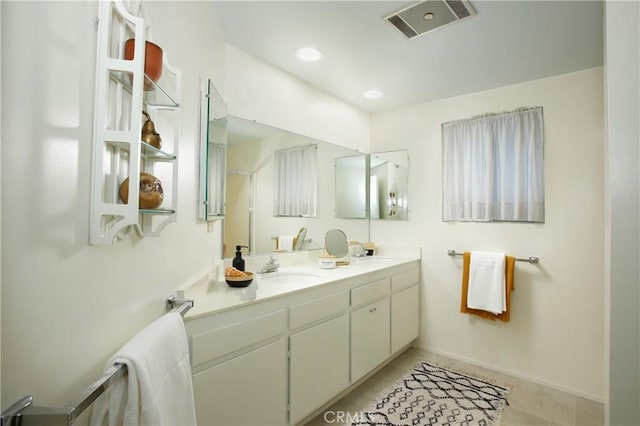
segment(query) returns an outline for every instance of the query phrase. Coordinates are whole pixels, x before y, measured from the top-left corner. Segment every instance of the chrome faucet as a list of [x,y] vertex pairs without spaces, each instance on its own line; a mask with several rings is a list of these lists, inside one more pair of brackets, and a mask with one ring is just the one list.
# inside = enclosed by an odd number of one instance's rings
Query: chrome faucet
[[268,262],[258,271],[258,273],[262,273],[275,272],[279,268],[279,264],[277,262],[277,258],[274,256],[270,256],[270,258]]
[[367,253],[365,247],[364,249],[364,245],[360,243],[358,243],[354,250],[354,257],[364,257],[366,254]]

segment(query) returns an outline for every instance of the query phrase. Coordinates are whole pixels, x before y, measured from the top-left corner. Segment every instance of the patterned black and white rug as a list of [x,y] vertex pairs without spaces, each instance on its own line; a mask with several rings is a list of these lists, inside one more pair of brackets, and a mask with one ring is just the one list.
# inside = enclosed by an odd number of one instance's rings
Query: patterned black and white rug
[[352,425],[386,425],[390,426],[437,425],[462,425],[466,426],[479,425],[490,425],[499,418],[503,408],[508,405],[507,396],[509,389],[469,375],[453,371],[425,362],[420,362],[407,374],[388,388],[353,421]]

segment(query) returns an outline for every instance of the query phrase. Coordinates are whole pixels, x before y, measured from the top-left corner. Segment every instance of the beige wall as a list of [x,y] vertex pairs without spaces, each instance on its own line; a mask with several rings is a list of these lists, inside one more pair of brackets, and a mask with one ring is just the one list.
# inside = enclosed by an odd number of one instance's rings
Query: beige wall
[[605,48],[607,129],[607,220],[606,281],[607,285],[605,297],[607,336],[606,378],[608,403],[606,417],[610,425],[631,425],[640,424],[640,263],[640,173],[638,168],[640,156],[640,80],[640,4],[636,2],[607,1],[605,10],[606,42]]
[[[597,68],[424,104],[372,116],[372,150],[379,151],[406,148],[410,149],[409,222],[372,221],[372,241],[403,243],[421,246],[423,279],[421,331],[419,346],[464,360],[521,376],[603,401],[603,358],[604,354],[603,297],[604,229],[603,186],[604,127],[603,120],[603,68]],[[441,123],[488,112],[498,112],[523,106],[544,106],[546,224],[490,223],[442,223],[441,218]],[[540,256],[540,265],[517,264],[512,319],[508,324],[483,320],[458,313],[460,296],[461,259],[447,256],[447,249],[505,251],[521,257]]]

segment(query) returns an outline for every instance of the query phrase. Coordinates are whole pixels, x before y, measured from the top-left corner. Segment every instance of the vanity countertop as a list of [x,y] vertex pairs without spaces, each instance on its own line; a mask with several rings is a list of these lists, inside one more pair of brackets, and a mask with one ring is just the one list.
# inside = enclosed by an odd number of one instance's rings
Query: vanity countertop
[[[185,320],[192,319],[278,297],[320,286],[390,268],[396,267],[420,260],[420,248],[408,249],[386,250],[384,253],[357,258],[352,257],[349,264],[331,269],[323,269],[319,267],[317,259],[321,251],[315,251],[298,253],[276,254],[280,265],[277,271],[261,274],[255,272],[253,282],[247,287],[237,288],[231,287],[224,281],[223,274],[224,266],[220,267],[217,274],[211,273],[207,274],[180,292],[178,298],[194,299],[194,307],[186,313]],[[257,271],[269,256],[246,257],[247,271]]]

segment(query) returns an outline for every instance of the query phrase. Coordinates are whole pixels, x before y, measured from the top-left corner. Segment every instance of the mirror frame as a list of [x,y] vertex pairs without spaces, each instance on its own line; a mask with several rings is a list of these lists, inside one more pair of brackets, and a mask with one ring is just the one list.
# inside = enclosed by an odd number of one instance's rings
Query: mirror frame
[[[199,183],[198,196],[197,219],[204,221],[212,221],[224,218],[226,207],[226,150],[227,140],[226,129],[228,117],[227,107],[223,99],[216,89],[211,79],[204,79],[201,86],[199,156]],[[217,175],[222,180],[221,191],[221,213],[210,214],[209,206],[211,202],[210,179]],[[213,170],[214,165],[210,163],[210,144],[217,144],[224,145],[223,164],[223,170]],[[213,141],[213,136],[210,131],[210,123],[215,120],[221,120],[225,124],[220,141]]]

